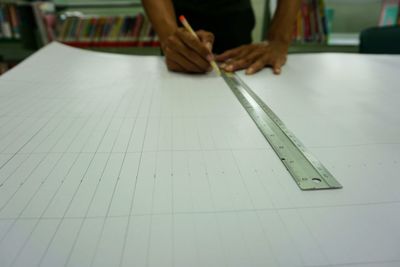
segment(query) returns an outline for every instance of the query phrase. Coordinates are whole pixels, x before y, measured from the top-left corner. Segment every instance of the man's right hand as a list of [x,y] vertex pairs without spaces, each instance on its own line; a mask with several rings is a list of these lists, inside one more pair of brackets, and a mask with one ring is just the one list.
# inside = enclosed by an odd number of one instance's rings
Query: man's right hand
[[162,48],[166,58],[166,63],[169,70],[177,72],[194,73],[205,73],[211,70],[210,62],[215,59],[212,53],[211,53],[215,36],[211,33],[203,30],[196,31],[198,38],[192,35],[190,32],[183,28],[178,28],[175,32],[166,39],[162,44]]

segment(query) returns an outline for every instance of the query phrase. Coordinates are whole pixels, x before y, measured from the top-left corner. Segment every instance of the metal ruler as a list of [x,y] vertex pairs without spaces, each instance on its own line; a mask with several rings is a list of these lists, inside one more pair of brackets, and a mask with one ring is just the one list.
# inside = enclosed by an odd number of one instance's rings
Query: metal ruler
[[223,72],[222,76],[234,94],[256,124],[279,158],[291,175],[299,187],[304,190],[339,189],[341,185],[323,165],[320,161],[310,154],[306,148],[284,124],[274,112],[235,74]]

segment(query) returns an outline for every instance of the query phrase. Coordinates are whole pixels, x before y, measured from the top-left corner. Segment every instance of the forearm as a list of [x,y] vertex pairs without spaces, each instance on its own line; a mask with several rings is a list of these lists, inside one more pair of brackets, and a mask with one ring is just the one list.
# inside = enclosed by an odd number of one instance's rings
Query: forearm
[[176,18],[173,5],[171,0],[142,0],[142,3],[151,22],[160,39],[161,43],[165,43],[166,39],[171,35],[177,30],[177,25]]
[[277,9],[271,23],[267,38],[270,41],[276,41],[281,42],[289,46],[291,42],[294,27],[298,12],[301,4],[301,0],[278,0],[278,4]]

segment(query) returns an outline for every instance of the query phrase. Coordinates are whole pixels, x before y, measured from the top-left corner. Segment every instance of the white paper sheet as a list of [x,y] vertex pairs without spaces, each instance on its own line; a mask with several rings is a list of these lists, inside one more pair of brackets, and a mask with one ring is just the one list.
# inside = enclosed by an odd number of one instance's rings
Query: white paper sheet
[[161,58],[111,55],[78,50],[53,43],[0,78],[0,266],[276,266],[400,266],[400,260],[400,119],[398,113],[400,57],[328,54],[291,56],[281,76],[273,76],[269,70],[244,79],[336,177],[344,186],[343,190],[303,192],[299,189],[223,80],[212,75],[198,76],[168,73]]

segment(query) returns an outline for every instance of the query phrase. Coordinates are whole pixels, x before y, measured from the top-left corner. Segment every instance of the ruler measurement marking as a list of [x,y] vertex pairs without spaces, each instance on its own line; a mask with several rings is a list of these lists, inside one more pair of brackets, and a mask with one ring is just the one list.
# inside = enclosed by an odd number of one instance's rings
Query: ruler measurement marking
[[271,146],[279,158],[291,175],[299,187],[303,190],[338,189],[343,188],[323,165],[323,164],[312,155],[308,151],[296,136],[292,133],[272,110],[235,74],[223,73],[222,75],[225,81],[239,101],[248,113]]

